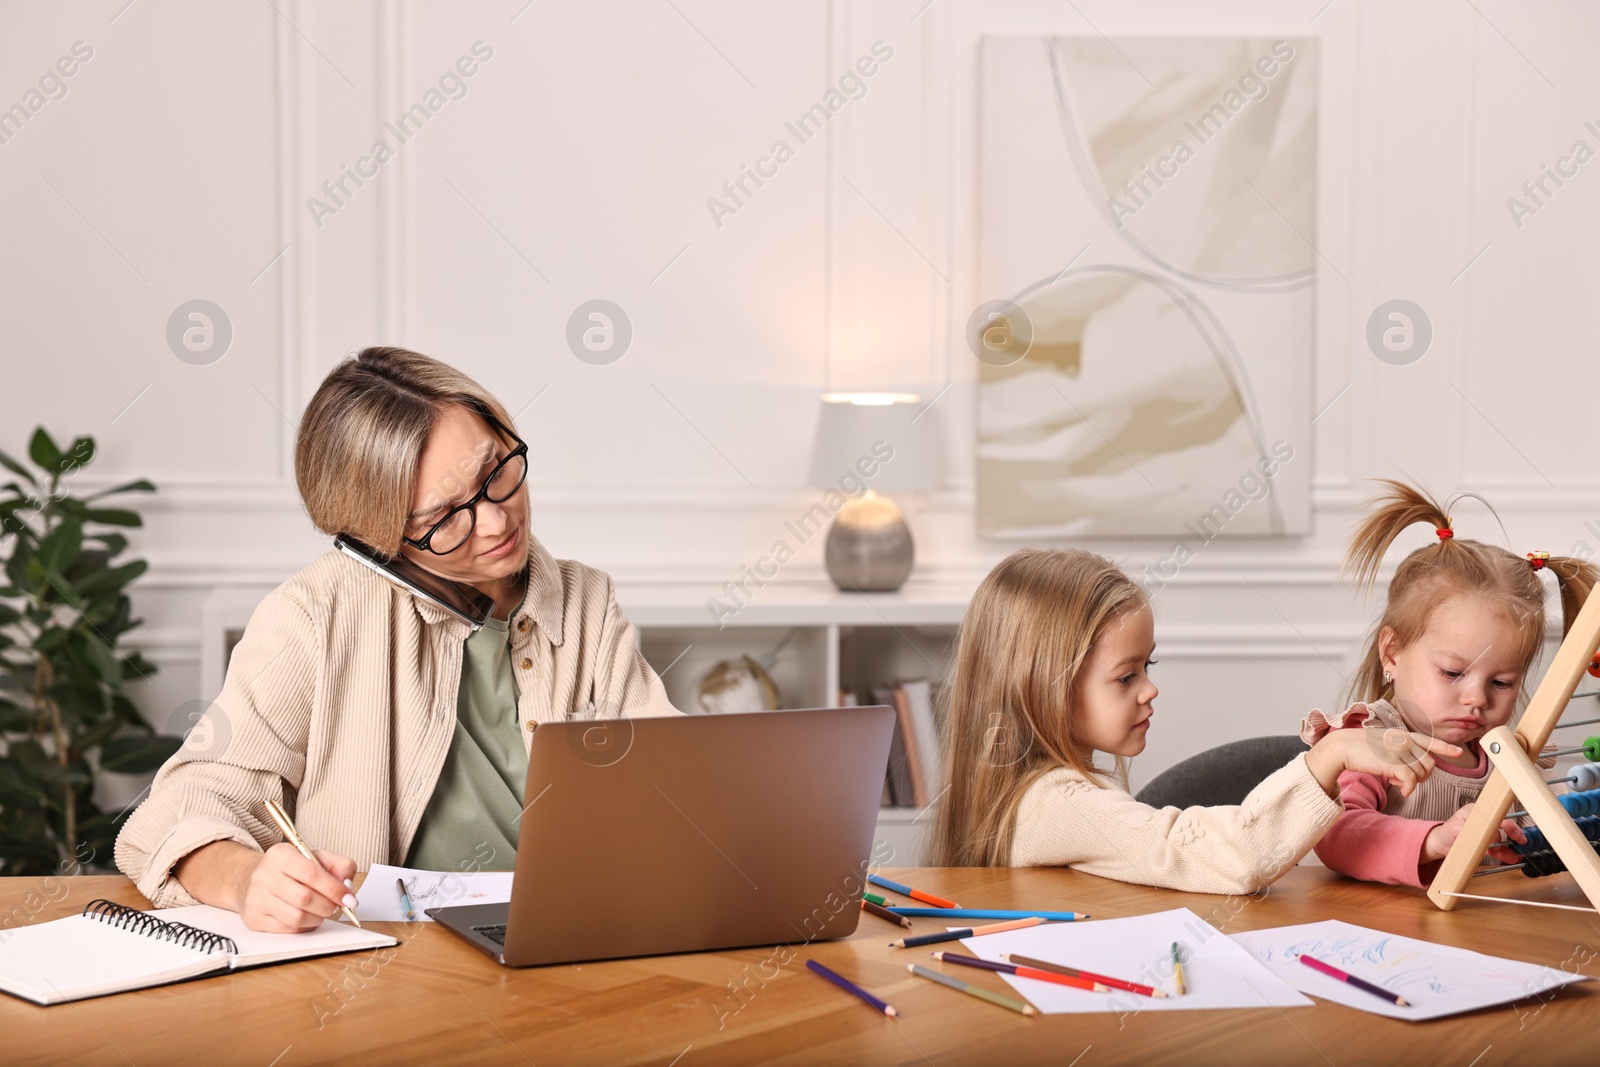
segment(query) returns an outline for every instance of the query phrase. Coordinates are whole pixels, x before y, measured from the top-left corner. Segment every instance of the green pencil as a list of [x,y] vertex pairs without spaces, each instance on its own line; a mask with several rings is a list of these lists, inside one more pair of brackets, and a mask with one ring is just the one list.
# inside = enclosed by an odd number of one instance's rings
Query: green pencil
[[912,963],[907,969],[915,976],[927,979],[1018,1013],[1031,1016],[1037,1013],[1037,1009],[1024,1002],[928,969]]

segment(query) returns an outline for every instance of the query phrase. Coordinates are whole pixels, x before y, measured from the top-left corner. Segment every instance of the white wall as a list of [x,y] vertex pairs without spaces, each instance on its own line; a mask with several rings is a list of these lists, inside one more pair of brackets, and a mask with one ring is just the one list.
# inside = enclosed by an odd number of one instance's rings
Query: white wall
[[[555,551],[608,569],[627,585],[688,580],[712,594],[818,494],[803,484],[817,394],[826,388],[910,388],[932,397],[950,449],[946,485],[910,499],[924,577],[973,582],[1011,547],[973,537],[971,358],[960,338],[975,292],[975,75],[978,38],[989,32],[1315,32],[1321,36],[1321,130],[1314,440],[1294,444],[1314,472],[1315,533],[1306,539],[1212,543],[1159,593],[1161,713],[1138,779],[1216,740],[1292,730],[1307,706],[1335,703],[1367,613],[1335,579],[1339,545],[1370,476],[1406,473],[1441,491],[1482,489],[1499,510],[1514,551],[1600,546],[1600,488],[1584,433],[1600,373],[1594,354],[1600,162],[1587,164],[1537,213],[1514,225],[1505,200],[1580,138],[1600,150],[1592,55],[1600,13],[1584,3],[1077,3],[959,0],[872,2],[477,3],[257,4],[109,0],[0,9],[0,106],[10,106],[78,39],[95,54],[0,152],[0,447],[18,453],[39,421],[61,437],[93,433],[104,453],[82,484],[147,475],[160,485],[135,548],[153,562],[135,601],[147,625],[135,635],[162,672],[133,696],[156,723],[198,694],[198,605],[217,584],[276,583],[327,547],[300,512],[289,469],[293,422],[321,376],[346,353],[371,343],[404,343],[463,366],[519,411],[534,452],[535,529]],[[857,99],[719,229],[704,203],[880,39],[895,50]],[[480,39],[494,49],[467,87],[319,228],[304,204]],[[635,324],[632,350],[610,367],[580,363],[563,343],[567,314],[596,296],[622,304]],[[1363,341],[1369,311],[1395,296],[1420,303],[1434,323],[1432,350],[1410,367],[1380,363]],[[199,296],[222,305],[236,330],[230,351],[210,367],[179,362],[163,338],[173,308]],[[1148,541],[1096,545],[1138,568],[1171,548]],[[1500,538],[1492,518],[1462,507],[1463,533]],[[819,544],[782,578],[820,580]]]

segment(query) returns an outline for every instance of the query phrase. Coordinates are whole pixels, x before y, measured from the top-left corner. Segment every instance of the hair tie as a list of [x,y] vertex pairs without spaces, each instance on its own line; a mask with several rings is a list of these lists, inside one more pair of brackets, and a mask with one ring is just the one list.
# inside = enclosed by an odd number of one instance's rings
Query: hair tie
[[1546,565],[1550,557],[1549,551],[1528,552],[1527,557],[1533,570],[1537,571],[1543,569]]
[[1441,527],[1436,529],[1436,536],[1442,541],[1452,539],[1454,535],[1453,530],[1448,527]]

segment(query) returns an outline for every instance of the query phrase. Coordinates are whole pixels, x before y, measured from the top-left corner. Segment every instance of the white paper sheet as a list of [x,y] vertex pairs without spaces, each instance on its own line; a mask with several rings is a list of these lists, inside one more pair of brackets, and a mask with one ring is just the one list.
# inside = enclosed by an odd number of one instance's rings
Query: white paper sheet
[[[1225,1008],[1311,1006],[1311,1002],[1223,934],[1186,908],[1134,917],[1050,924],[963,940],[969,954],[998,961],[1002,953],[1011,952],[1167,990],[1169,997],[1156,998],[1118,990],[1097,993],[1010,975],[1001,976],[1042,1013],[1128,1013]],[[1180,945],[1186,991],[1182,996],[1173,995],[1171,947],[1175,941]]]
[[424,914],[426,908],[471,904],[507,903],[511,898],[513,871],[470,872],[430,871],[375,864],[369,870],[358,894],[357,917],[363,921],[406,921],[405,909],[396,884],[396,878],[405,880],[416,914],[416,921],[434,921]]
[[[1484,955],[1472,951],[1384,933],[1335,920],[1330,921],[1247,932],[1231,937],[1272,971],[1303,992],[1364,1011],[1400,1019],[1423,1020],[1524,1000],[1532,1011],[1543,1003],[1542,993],[1586,977],[1567,970]],[[1404,1008],[1310,968],[1296,958],[1304,952],[1357,977],[1403,996],[1411,1005]]]

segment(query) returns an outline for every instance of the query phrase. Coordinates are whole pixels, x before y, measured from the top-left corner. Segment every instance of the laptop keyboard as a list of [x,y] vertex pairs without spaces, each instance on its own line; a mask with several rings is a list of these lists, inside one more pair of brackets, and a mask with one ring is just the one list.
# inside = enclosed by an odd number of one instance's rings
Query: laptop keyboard
[[490,925],[474,926],[473,930],[503,947],[505,943],[506,933],[506,924],[492,924]]

